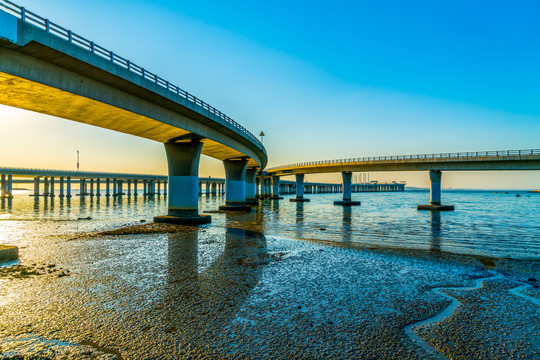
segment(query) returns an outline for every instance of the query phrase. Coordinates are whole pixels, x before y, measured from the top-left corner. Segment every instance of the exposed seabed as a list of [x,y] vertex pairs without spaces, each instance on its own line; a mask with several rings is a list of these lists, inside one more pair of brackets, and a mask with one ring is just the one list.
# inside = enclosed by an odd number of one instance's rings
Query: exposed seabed
[[538,261],[515,261],[410,249],[367,248],[350,243],[266,235],[262,212],[257,210],[246,214],[230,213],[216,214],[216,223],[199,227],[139,222],[111,223],[89,220],[10,221],[6,231],[20,246],[20,263],[0,268],[0,358],[82,359],[289,358],[339,359],[368,358],[534,359],[540,355]]

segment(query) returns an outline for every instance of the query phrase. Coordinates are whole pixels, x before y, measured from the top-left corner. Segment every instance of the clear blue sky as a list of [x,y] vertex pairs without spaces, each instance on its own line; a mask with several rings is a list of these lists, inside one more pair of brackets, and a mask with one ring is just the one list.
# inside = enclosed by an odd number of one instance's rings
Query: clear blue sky
[[[211,1],[106,1],[78,2],[62,0],[21,0],[19,4],[124,56],[204,99],[257,134],[263,129],[271,166],[294,162],[359,156],[512,149],[540,148],[540,21],[540,3],[533,1],[343,1],[325,2],[307,1],[237,2]],[[166,163],[162,146],[145,140],[31,113],[1,107],[0,126],[12,134],[7,144],[17,155],[8,158],[2,155],[0,165],[72,168],[74,152],[80,148],[86,169],[166,173]],[[452,174],[444,178],[444,185],[460,187],[509,187],[540,188],[540,173],[530,172],[516,174]],[[406,180],[412,185],[427,185],[427,174],[374,174],[371,178]],[[200,175],[224,176],[221,163],[204,159]],[[30,140],[22,145],[20,137]],[[31,156],[39,151],[41,157]]]

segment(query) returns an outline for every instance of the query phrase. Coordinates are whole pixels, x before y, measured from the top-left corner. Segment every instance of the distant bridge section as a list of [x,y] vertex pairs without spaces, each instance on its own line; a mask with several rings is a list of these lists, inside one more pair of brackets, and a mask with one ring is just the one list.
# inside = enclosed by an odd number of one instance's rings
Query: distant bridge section
[[381,156],[317,161],[300,163],[275,167],[266,170],[270,174],[280,176],[297,174],[328,173],[347,171],[356,172],[397,171],[427,171],[431,170],[450,171],[483,171],[506,170],[540,170],[540,149],[529,149],[527,150],[516,150],[446,153],[410,155]]
[[[430,205],[419,205],[418,210],[453,210],[453,206],[441,206],[441,183],[442,171],[504,171],[527,170],[540,170],[540,149],[530,149],[526,150],[511,150],[428,154],[414,155],[381,156],[307,162],[268,168],[267,173],[279,181],[279,176],[296,175],[298,185],[302,184],[304,175],[308,174],[341,172],[343,177],[343,201],[337,202],[341,205],[356,205],[360,204],[351,201],[351,182],[352,172],[401,171],[429,171],[431,184],[431,198]],[[297,193],[297,201],[303,201],[303,193]]]

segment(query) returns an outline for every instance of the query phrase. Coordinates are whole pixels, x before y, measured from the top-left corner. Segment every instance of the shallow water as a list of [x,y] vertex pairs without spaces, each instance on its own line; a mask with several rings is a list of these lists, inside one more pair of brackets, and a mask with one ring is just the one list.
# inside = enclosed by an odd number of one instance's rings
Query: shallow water
[[[257,209],[257,217],[252,214],[230,216],[228,225],[250,225],[268,235],[278,235],[291,238],[300,238],[394,248],[411,248],[458,254],[477,255],[499,258],[526,259],[540,259],[540,193],[477,191],[447,191],[443,193],[444,203],[455,205],[456,210],[451,212],[416,211],[416,205],[429,202],[429,193],[425,190],[387,193],[355,193],[352,199],[362,201],[362,206],[346,207],[332,205],[334,200],[339,200],[341,194],[317,194],[307,195],[312,201],[307,203],[291,203],[286,195],[282,201],[264,200]],[[142,196],[117,198],[80,198],[76,196],[69,200],[39,198],[38,202],[23,192],[11,200],[3,199],[0,205],[0,220],[11,220],[1,225],[4,229],[0,235],[0,243],[11,244],[10,231],[24,232],[24,222],[36,220],[74,221],[75,230],[83,230],[88,227],[107,228],[142,219],[151,220],[153,216],[166,213],[167,201],[163,196],[147,199]],[[200,212],[217,209],[224,201],[224,196],[201,196],[200,201]],[[225,214],[212,214],[213,226],[225,226]]]

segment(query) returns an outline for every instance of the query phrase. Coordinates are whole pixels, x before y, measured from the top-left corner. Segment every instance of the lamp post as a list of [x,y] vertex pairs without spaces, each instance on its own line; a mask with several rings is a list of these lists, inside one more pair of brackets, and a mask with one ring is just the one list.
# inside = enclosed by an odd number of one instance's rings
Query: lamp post
[[261,143],[263,143],[263,138],[265,135],[263,131],[262,130],[259,136],[261,137]]
[[77,150],[77,171],[79,171],[79,150]]

